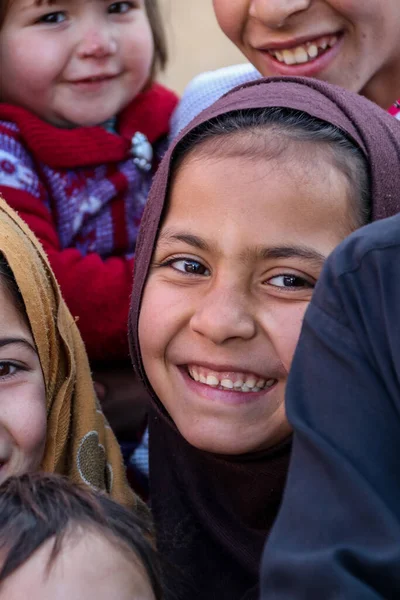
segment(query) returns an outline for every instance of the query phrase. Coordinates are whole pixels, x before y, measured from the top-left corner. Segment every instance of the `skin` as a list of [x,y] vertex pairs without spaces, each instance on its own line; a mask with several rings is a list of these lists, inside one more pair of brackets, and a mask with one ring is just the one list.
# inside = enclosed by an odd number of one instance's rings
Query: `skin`
[[0,280],[0,442],[0,482],[4,481],[8,476],[21,474],[39,469],[43,456],[46,438],[46,400],[45,385],[39,359],[29,326],[16,308],[9,292]]
[[54,539],[50,539],[37,550],[31,558],[6,579],[0,593],[0,599],[17,600],[25,598],[32,600],[86,600],[91,597],[100,600],[108,600],[113,597],[122,600],[154,600],[154,596],[143,568],[133,556],[126,556],[113,544],[98,533],[85,531],[71,534],[65,539],[60,553],[47,572],[47,567]]
[[[229,38],[264,76],[280,75],[300,75],[313,76],[364,95],[384,108],[388,108],[400,95],[400,81],[398,75],[400,67],[400,3],[396,0],[367,0],[360,2],[353,0],[213,0],[216,15],[222,29]],[[337,47],[326,64],[303,65],[287,68],[272,60],[265,50],[276,44],[288,48],[297,45],[299,40],[303,41],[312,40],[322,35],[339,33],[341,37]]]
[[[57,0],[53,5],[45,2],[35,4],[34,0],[12,0],[0,33],[0,79],[1,101],[25,107],[53,125],[67,127],[97,125],[118,114],[144,87],[150,76],[154,50],[152,33],[145,9],[143,0],[134,0],[130,2],[105,2],[101,0]],[[93,82],[90,77],[109,76]]]
[[[336,168],[318,155],[305,167],[300,157],[306,152],[304,148],[293,156],[279,158],[279,163],[262,158],[190,156],[181,166],[171,187],[169,208],[160,233],[144,293],[139,322],[139,339],[144,366],[151,385],[185,439],[199,449],[227,455],[237,455],[267,448],[284,439],[291,432],[284,411],[284,395],[288,372],[299,334],[303,317],[325,258],[350,231],[345,217],[349,208],[347,180]],[[223,391],[192,380],[187,371],[192,364],[226,374],[249,372],[275,382],[271,389],[255,393]]]

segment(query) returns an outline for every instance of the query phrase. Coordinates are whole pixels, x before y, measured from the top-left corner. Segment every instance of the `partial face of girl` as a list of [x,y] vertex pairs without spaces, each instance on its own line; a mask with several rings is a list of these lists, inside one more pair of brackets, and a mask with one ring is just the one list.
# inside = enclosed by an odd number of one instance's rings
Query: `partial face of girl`
[[153,59],[153,37],[143,0],[108,2],[101,0],[59,0],[55,2],[31,0],[11,0],[0,35],[0,101],[22,106],[37,114],[44,120],[61,127],[97,125],[118,114],[144,87],[149,77]]
[[46,401],[45,386],[39,359],[30,329],[17,308],[10,292],[0,277],[0,483],[10,476],[38,470],[43,456],[46,438]]
[[100,600],[108,600],[113,597],[122,600],[155,600],[143,566],[135,557],[125,554],[103,535],[82,529],[77,532],[72,530],[63,542],[60,550],[52,562],[52,553],[54,546],[54,539],[50,539],[44,544],[21,566],[4,581],[2,589],[2,597],[8,600],[19,600],[26,597],[32,600],[86,600],[91,597]]
[[400,67],[400,3],[396,0],[365,0],[361,2],[353,0],[213,0],[216,15],[222,30],[264,76],[282,75],[307,76],[315,77],[363,94],[386,109],[400,96],[398,75]]
[[284,394],[289,369],[306,308],[326,257],[350,231],[346,218],[349,210],[349,185],[345,176],[318,153],[304,165],[300,150],[297,158],[280,156],[279,163],[262,158],[189,155],[180,167],[171,187],[169,206],[159,237],[144,294],[139,324],[140,345],[145,369],[151,385],[185,439],[199,449],[222,454],[241,454],[268,448],[286,437],[290,430],[285,417]]

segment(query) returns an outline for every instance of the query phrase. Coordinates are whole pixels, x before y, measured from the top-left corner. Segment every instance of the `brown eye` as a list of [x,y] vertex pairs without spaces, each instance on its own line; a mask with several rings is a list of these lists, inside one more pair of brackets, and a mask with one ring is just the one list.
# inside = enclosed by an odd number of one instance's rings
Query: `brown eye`
[[293,274],[282,274],[272,277],[268,282],[269,284],[276,287],[289,289],[302,288],[312,288],[315,286],[304,278]]
[[190,259],[176,259],[170,263],[173,268],[178,271],[189,274],[195,275],[208,276],[210,272],[203,264],[198,261]]
[[6,377],[12,375],[17,371],[17,367],[14,365],[8,362],[0,362],[0,377]]

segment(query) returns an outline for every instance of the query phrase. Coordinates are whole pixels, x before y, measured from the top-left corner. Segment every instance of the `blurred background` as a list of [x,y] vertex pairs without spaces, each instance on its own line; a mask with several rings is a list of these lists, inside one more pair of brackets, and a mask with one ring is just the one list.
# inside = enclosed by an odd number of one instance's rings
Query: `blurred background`
[[204,71],[245,61],[244,57],[219,29],[214,14],[211,0],[159,0],[164,17],[168,37],[170,60],[167,70],[160,79],[180,94],[189,82],[195,75]]

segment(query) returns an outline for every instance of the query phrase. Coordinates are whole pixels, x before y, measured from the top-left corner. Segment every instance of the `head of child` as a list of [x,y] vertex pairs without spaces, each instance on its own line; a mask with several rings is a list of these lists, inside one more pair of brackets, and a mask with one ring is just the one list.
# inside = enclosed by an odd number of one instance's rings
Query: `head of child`
[[39,469],[44,453],[47,427],[46,394],[44,379],[38,354],[26,313],[23,300],[12,272],[2,254],[0,253],[0,417],[0,483],[11,475],[17,475]]
[[68,128],[72,127],[98,125],[118,115],[151,81],[155,68],[164,66],[167,58],[164,33],[160,14],[156,0],[145,0],[106,2],[99,0],[67,0],[57,3],[35,0],[1,0],[0,9],[0,101],[26,108],[53,125]]
[[350,232],[368,221],[369,191],[368,170],[361,150],[335,126],[299,111],[281,108],[265,108],[229,112],[203,123],[183,138],[175,150],[168,190],[168,199],[142,298],[139,321],[140,353],[146,375],[153,389],[184,438],[192,445],[202,450],[225,455],[237,455],[265,450],[286,438],[290,432],[284,409],[284,394],[289,369],[305,311],[326,257]]
[[150,542],[152,531],[147,515],[126,509],[103,494],[91,492],[59,476],[36,474],[10,478],[0,488],[0,597],[15,600],[28,597],[33,600],[68,599],[80,600],[85,598],[129,600],[158,600],[162,598],[159,570],[156,553]]
[[347,0],[213,0],[216,16],[223,31],[263,76],[285,75],[315,77],[364,95],[384,108],[389,108],[400,96],[400,85],[398,75],[400,68],[400,3],[396,0],[367,0],[360,2]]

